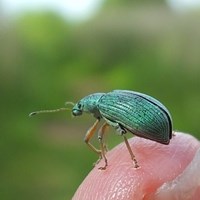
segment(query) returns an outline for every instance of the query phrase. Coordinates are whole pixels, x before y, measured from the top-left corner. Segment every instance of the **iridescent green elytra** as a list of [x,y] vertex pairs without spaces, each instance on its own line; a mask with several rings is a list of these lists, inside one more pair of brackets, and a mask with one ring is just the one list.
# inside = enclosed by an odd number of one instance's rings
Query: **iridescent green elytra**
[[[138,136],[158,142],[167,145],[172,137],[172,120],[169,112],[166,107],[157,100],[152,97],[145,94],[140,93],[132,91],[124,90],[115,90],[108,93],[95,93],[87,96],[83,98],[77,103],[76,103],[72,109],[72,114],[75,116],[79,116],[83,114],[83,112],[90,113],[97,119],[93,126],[88,130],[85,137],[85,141],[90,148],[94,151],[99,154],[100,158],[103,158],[105,162],[105,165],[99,169],[106,169],[108,163],[105,154],[107,150],[105,145],[103,141],[103,136],[108,126],[111,126],[115,128],[119,134],[123,136],[127,147],[136,168],[138,167],[137,161],[125,136],[125,133],[130,132]],[[102,118],[106,121],[101,127],[98,132],[98,137],[100,144],[100,149],[96,149],[90,142],[90,140],[93,136],[97,129],[97,125]],[[38,111],[30,114],[33,115],[42,112],[47,112],[45,111]],[[66,110],[62,108],[54,111]]]

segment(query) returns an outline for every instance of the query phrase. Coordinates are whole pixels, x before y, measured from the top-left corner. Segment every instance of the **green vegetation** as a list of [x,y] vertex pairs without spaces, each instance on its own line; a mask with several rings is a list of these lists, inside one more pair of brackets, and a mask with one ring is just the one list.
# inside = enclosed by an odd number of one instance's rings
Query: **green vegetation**
[[[28,113],[36,110],[62,107],[65,101],[76,101],[88,94],[95,92],[105,92],[115,89],[128,89],[143,92],[159,99],[171,112],[174,122],[174,129],[190,133],[200,138],[198,119],[200,115],[200,95],[199,91],[200,83],[200,47],[199,43],[200,37],[199,17],[197,12],[183,15],[176,15],[162,5],[151,7],[146,6],[117,8],[109,6],[105,8],[94,18],[87,22],[79,24],[71,24],[52,13],[28,13],[14,20],[2,22],[0,40],[0,71],[1,113],[0,117],[1,123],[0,146],[1,157],[0,175],[1,179],[0,186],[1,200],[22,199],[36,200],[70,199],[80,183],[92,168],[92,164],[98,158],[86,146],[82,139],[86,131],[92,124],[94,120],[91,116],[86,115],[80,118],[71,118],[70,113],[63,113],[44,115],[32,118],[28,118]],[[122,140],[111,129],[108,137],[110,149]]]

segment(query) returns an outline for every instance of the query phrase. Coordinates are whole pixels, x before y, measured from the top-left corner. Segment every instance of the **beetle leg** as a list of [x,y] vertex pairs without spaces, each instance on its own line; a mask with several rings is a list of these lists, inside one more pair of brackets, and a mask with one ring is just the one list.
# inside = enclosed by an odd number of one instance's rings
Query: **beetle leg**
[[97,128],[97,126],[100,120],[99,119],[97,120],[96,121],[93,125],[87,132],[84,139],[85,142],[89,147],[91,149],[96,153],[101,156],[101,150],[100,150],[96,148],[89,142],[90,140],[93,136]]
[[134,154],[133,153],[129,143],[125,135],[123,133],[124,140],[128,150],[131,156],[131,158],[133,161],[135,165],[135,168],[138,168],[139,166],[136,159]]
[[109,126],[110,125],[105,122],[101,127],[98,132],[98,137],[100,145],[101,151],[101,158],[103,158],[105,162],[105,165],[103,165],[105,166],[98,168],[103,170],[106,169],[107,165],[108,165],[106,156],[105,155],[105,154],[107,150],[105,143],[103,141],[103,137],[106,131],[106,130]]

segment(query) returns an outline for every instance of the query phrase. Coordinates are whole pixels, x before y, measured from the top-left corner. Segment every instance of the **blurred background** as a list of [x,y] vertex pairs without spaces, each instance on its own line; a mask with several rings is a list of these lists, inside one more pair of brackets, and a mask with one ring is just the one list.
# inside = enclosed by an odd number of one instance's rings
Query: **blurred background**
[[[83,139],[87,129],[96,121],[89,114],[78,118],[72,118],[70,112],[39,115],[29,119],[28,114],[33,111],[43,109],[52,109],[63,107],[65,101],[77,102],[80,98],[95,92],[106,92],[116,89],[128,89],[142,92],[150,95],[160,100],[171,112],[174,124],[174,129],[190,133],[200,139],[198,120],[200,115],[200,13],[200,4],[198,0],[167,0],[138,1],[134,0],[67,0],[63,1],[53,0],[0,0],[0,102],[1,108],[0,117],[1,123],[0,130],[0,192],[2,200],[24,199],[35,200],[55,200],[71,199],[77,188],[92,168],[92,164],[97,160],[97,156],[84,144]],[[113,147],[122,141],[121,137],[114,135],[115,131],[111,128],[108,135],[109,148]],[[93,143],[98,144],[95,137]]]

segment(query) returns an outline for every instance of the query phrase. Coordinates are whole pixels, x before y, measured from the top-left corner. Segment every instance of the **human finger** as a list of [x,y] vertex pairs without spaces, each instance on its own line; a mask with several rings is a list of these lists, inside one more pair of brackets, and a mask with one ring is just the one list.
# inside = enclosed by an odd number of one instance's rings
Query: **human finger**
[[169,145],[163,145],[159,143],[138,137],[134,137],[129,140],[129,142],[139,164],[140,168],[135,168],[126,147],[124,143],[122,143],[110,151],[106,154],[108,161],[108,167],[104,170],[99,170],[98,168],[104,165],[103,160],[96,166],[94,168],[85,179],[76,192],[72,200],[80,199],[95,200],[103,199],[110,200],[134,200],[132,199],[143,200],[152,199],[158,188],[165,183],[175,179],[180,174],[181,174],[192,160],[197,150],[200,146],[199,141],[189,134],[179,133],[175,133],[175,135],[171,140]]

